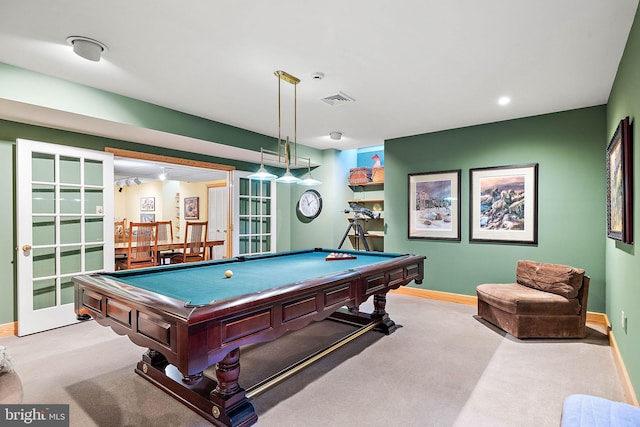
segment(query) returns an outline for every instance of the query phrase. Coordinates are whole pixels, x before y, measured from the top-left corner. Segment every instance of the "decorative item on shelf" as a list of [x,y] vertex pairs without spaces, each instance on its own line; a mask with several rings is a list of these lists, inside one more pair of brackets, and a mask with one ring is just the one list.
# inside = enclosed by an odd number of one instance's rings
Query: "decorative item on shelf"
[[350,171],[349,183],[352,185],[365,184],[371,182],[372,174],[372,168],[366,167],[361,167],[357,168],[351,168]]
[[[311,176],[311,159],[306,157],[299,157],[297,154],[297,85],[301,80],[282,70],[278,70],[273,73],[278,79],[278,132],[277,151],[267,150],[261,147],[260,151],[261,157],[261,162],[260,167],[257,172],[248,176],[249,179],[256,180],[265,180],[270,181],[274,180],[284,183],[296,183],[309,186],[322,184]],[[292,142],[288,136],[283,140],[281,133],[281,80],[294,85],[294,136]],[[285,174],[279,178],[275,175],[267,171],[264,165],[264,161],[265,153],[275,156],[274,161],[278,166],[286,169]],[[306,179],[301,179],[293,175],[290,170],[292,165],[302,165],[306,164],[308,170]]]
[[384,181],[384,167],[373,167],[372,170],[372,176],[371,181],[374,183],[383,183]]

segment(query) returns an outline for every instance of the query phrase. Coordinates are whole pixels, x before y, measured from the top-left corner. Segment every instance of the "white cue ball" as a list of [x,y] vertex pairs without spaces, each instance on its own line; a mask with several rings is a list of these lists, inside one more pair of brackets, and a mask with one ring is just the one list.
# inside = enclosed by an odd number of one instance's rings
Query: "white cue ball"
[[234,273],[230,270],[226,270],[228,271],[224,271],[226,272],[224,273],[226,278],[231,278],[233,274]]

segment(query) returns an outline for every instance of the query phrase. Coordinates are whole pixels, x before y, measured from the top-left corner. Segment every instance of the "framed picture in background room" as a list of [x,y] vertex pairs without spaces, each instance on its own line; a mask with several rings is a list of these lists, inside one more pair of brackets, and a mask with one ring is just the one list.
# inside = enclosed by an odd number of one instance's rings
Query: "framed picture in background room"
[[185,220],[195,220],[199,219],[199,197],[185,197],[184,202],[184,216]]

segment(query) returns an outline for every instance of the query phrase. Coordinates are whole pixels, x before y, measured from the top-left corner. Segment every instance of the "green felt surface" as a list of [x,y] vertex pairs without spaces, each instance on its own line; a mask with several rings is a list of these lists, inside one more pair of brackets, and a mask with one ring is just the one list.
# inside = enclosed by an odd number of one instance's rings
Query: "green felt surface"
[[[222,262],[197,263],[179,266],[159,267],[142,271],[124,271],[108,274],[111,278],[130,285],[183,301],[190,305],[205,305],[213,302],[261,291],[310,279],[343,272],[348,270],[389,260],[400,255],[358,252],[357,259],[329,261],[324,260],[331,251],[320,251],[316,252],[295,252],[242,261],[236,259]],[[232,278],[225,278],[225,273],[228,269],[233,272]]]

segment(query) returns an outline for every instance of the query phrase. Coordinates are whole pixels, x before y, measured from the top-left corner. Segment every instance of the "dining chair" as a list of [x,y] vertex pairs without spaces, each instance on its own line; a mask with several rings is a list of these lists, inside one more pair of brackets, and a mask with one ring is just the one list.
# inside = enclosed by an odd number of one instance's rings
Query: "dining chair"
[[126,240],[126,218],[116,218],[114,221],[114,242],[117,243],[122,242],[123,244]]
[[206,259],[206,247],[205,243],[207,234],[208,221],[199,221],[197,222],[187,222],[185,232],[184,244],[181,252],[174,255],[171,259],[171,263],[184,263],[202,261]]
[[156,222],[148,223],[143,223],[131,222],[129,226],[129,236],[127,252],[127,269],[149,267],[156,266],[158,238],[158,225]]
[[[114,223],[114,243],[126,243],[128,239],[127,238],[126,218],[115,218]],[[115,269],[118,270],[126,269],[127,265],[127,253],[120,253],[114,255]]]
[[[173,230],[172,221],[170,220],[168,221],[158,221],[158,244],[161,245],[164,243],[168,244],[173,243]],[[173,249],[168,249],[164,250],[158,250],[157,261],[159,265],[164,264],[169,264],[172,256],[176,254],[176,251]]]

